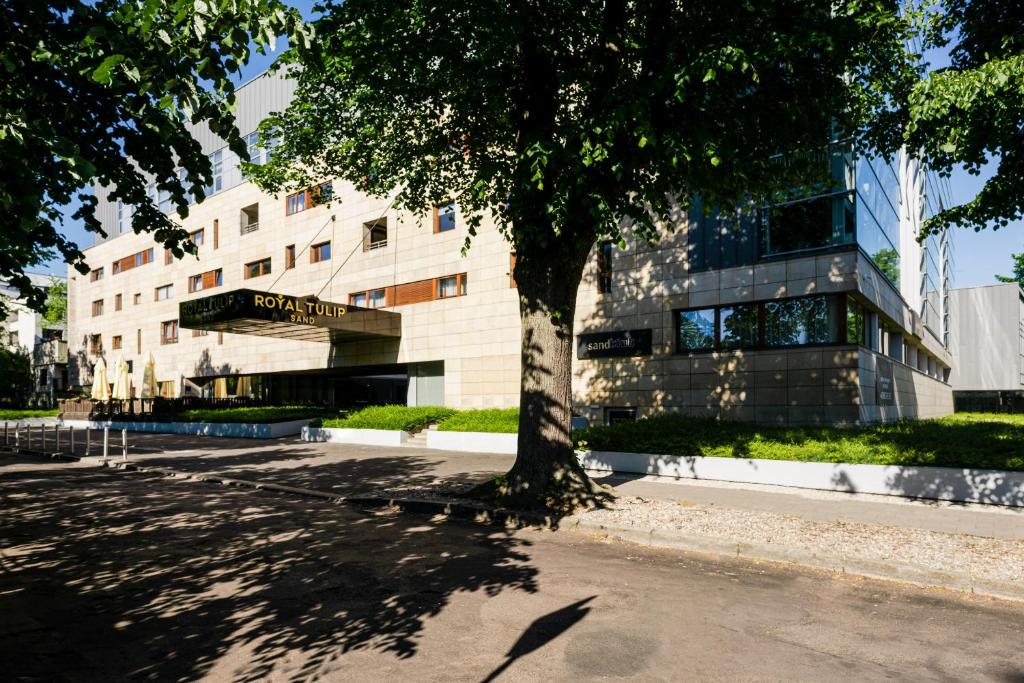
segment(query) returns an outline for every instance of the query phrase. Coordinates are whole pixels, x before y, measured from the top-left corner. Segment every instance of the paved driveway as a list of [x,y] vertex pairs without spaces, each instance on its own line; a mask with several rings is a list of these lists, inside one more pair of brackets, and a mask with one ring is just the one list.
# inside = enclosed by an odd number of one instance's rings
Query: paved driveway
[[144,678],[157,680],[534,681],[587,680],[986,680],[1008,682],[1024,679],[1024,652],[1020,649],[1023,606],[789,568],[601,542],[571,532],[518,531],[410,516],[368,515],[321,501],[73,466],[4,460],[0,470],[0,668],[7,680],[104,681]]

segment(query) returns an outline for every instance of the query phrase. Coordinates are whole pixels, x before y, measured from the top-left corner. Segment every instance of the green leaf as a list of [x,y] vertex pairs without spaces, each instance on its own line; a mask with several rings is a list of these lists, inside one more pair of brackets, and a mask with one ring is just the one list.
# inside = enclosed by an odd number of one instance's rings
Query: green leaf
[[114,68],[125,60],[126,56],[122,54],[115,54],[107,57],[91,74],[91,78],[98,83],[105,85],[109,85],[112,81],[112,73]]

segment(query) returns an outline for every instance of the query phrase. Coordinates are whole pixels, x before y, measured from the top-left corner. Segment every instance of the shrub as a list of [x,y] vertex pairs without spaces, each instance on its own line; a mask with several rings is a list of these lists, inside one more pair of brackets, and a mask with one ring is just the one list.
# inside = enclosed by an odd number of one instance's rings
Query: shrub
[[508,433],[514,433],[518,432],[519,408],[510,408],[508,409],[487,409],[462,411],[455,414],[445,420],[438,425],[438,431],[473,432]]
[[261,423],[282,422],[307,418],[313,418],[326,412],[333,414],[337,411],[331,411],[313,406],[266,406],[262,407],[248,407],[187,410],[176,416],[176,420],[191,422],[218,423]]
[[388,405],[367,407],[342,418],[322,419],[320,426],[329,428],[400,430],[408,432],[419,431],[431,423],[441,422],[455,414],[456,410],[441,406],[413,406]]
[[57,416],[59,413],[59,409],[31,410],[24,410],[2,409],[0,412],[0,421],[13,421]]

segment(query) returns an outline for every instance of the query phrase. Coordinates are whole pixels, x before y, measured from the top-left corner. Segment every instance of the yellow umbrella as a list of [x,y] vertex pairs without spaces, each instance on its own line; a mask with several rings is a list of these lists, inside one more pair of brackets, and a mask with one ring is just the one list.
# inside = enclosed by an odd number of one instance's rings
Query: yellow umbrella
[[226,378],[221,377],[216,379],[214,383],[214,398],[227,398],[227,385]]
[[126,400],[130,398],[130,381],[127,363],[121,355],[117,363],[112,398],[119,400]]
[[247,397],[251,395],[251,380],[249,376],[239,376],[236,392],[236,396],[243,396]]
[[146,399],[157,397],[157,383],[155,373],[155,361],[150,351],[144,368],[143,381],[141,394],[141,398]]
[[102,357],[100,357],[94,367],[93,374],[92,392],[91,397],[96,400],[102,401],[106,401],[110,399],[110,388],[108,382],[106,365]]

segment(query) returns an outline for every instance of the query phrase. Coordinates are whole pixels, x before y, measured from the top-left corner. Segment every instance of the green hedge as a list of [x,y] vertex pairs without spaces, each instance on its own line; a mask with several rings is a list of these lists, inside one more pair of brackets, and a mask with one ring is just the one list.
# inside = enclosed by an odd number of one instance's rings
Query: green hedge
[[49,417],[55,417],[59,414],[59,410],[55,409],[39,410],[26,410],[0,409],[0,421],[13,421]]
[[776,427],[673,416],[668,416],[587,428],[573,433],[578,447],[596,450],[691,456],[703,456],[842,463],[919,466],[963,467],[990,469],[1024,470],[1024,416],[996,414],[968,414],[964,413],[933,420],[911,420],[854,428],[812,427]]
[[437,425],[439,431],[471,432],[516,433],[518,430],[519,408],[510,408],[508,409],[492,409],[470,410],[458,412]]
[[263,423],[282,422],[322,416],[325,412],[336,413],[336,411],[327,411],[321,408],[305,406],[270,406],[268,407],[248,407],[209,409],[195,409],[185,411],[174,417],[176,421],[214,423]]
[[429,424],[441,422],[455,414],[456,410],[440,406],[414,406],[389,405],[368,407],[353,413],[344,418],[324,419],[314,426],[329,428],[400,430],[410,432],[421,430]]

